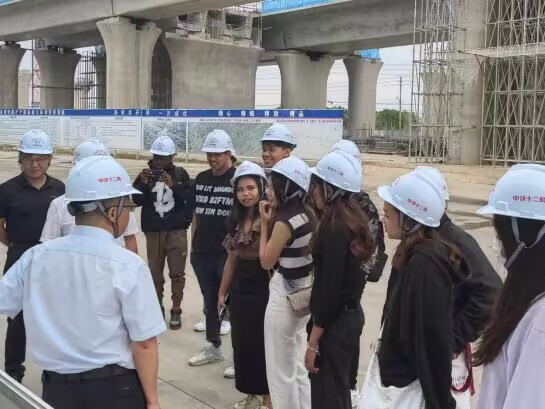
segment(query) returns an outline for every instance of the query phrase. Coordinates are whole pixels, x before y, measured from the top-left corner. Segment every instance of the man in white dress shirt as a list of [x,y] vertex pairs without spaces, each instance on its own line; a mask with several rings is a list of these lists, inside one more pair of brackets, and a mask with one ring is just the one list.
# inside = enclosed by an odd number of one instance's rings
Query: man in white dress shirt
[[29,351],[32,358],[43,370],[43,399],[56,409],[159,409],[157,386],[158,368],[158,349],[156,337],[166,330],[148,266],[140,257],[116,244],[115,240],[126,228],[133,205],[129,195],[140,193],[134,189],[125,169],[110,156],[93,156],[78,162],[70,171],[67,181],[66,198],[70,212],[75,216],[76,226],[68,235],[36,246],[25,252],[16,264],[11,267],[0,282],[0,313],[13,317],[24,309]]
[[[75,227],[75,219],[68,211],[64,194],[51,202],[47,214],[47,218],[43,228],[40,240],[42,242],[65,236]],[[98,140],[87,140],[78,145],[74,152],[74,163],[78,163],[81,160],[91,156],[110,155],[108,148]],[[129,222],[126,229],[121,236],[115,239],[119,244],[132,251],[138,254],[138,249],[136,235],[140,231],[136,220],[133,214],[130,214]]]

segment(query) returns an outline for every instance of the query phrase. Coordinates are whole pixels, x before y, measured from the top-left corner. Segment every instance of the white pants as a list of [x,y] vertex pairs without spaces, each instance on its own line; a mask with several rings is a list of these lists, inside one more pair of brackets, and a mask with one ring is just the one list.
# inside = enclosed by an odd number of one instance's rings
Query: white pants
[[[265,347],[267,378],[273,407],[280,409],[311,409],[310,386],[308,374],[304,366],[304,357],[306,350],[306,324],[310,318],[296,318],[287,299],[288,290],[285,288],[283,276],[276,272],[270,282],[270,294],[265,316],[264,328],[265,334]],[[308,285],[309,279],[304,279],[289,282],[296,287],[304,287]]]

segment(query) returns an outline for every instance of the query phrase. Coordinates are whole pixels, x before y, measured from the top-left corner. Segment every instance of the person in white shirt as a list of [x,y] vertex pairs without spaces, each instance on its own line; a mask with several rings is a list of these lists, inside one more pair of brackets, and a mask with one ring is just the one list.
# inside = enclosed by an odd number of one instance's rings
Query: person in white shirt
[[[47,214],[47,218],[43,228],[40,240],[42,243],[56,238],[65,236],[71,232],[75,225],[75,219],[68,211],[65,196],[63,195],[51,201]],[[87,140],[78,145],[74,152],[74,164],[90,156],[110,155],[109,151],[105,145],[97,140]],[[136,235],[140,232],[136,219],[131,212],[127,227],[121,236],[115,239],[119,244],[132,251],[138,254],[138,249]]]
[[130,196],[141,193],[134,189],[125,169],[110,156],[93,156],[79,162],[71,169],[67,181],[66,197],[70,213],[75,216],[76,225],[69,235],[30,248],[8,271],[0,282],[0,313],[13,317],[24,309],[29,352],[36,364],[43,369],[43,399],[55,409],[95,408],[106,409],[158,409],[158,349],[156,337],[166,330],[148,266],[139,256],[115,244],[115,240],[127,227],[130,211],[134,208]]
[[504,265],[507,272],[506,280],[497,300],[491,319],[483,334],[474,356],[475,364],[485,366],[479,396],[478,409],[531,409],[545,408],[545,390],[543,386],[545,375],[545,271],[543,263],[543,255],[545,251],[545,166],[536,164],[514,165],[496,184],[490,196],[488,205],[478,210],[479,214],[492,215],[501,255],[507,259]]

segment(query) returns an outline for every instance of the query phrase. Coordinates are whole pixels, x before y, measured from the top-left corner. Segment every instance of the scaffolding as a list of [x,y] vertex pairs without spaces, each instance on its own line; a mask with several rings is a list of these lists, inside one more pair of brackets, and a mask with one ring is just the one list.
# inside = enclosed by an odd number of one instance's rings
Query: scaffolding
[[465,47],[465,31],[462,25],[466,19],[467,7],[465,1],[478,1],[476,0],[415,0],[413,52],[413,71],[411,101],[411,109],[413,113],[409,147],[409,159],[418,162],[458,162],[460,158],[460,148],[462,132],[462,116],[461,112],[464,83],[470,80],[464,73],[470,65],[469,59],[458,52]]
[[487,4],[486,39],[485,48],[468,52],[485,58],[484,69],[481,150],[481,163],[507,166],[514,163],[534,162],[545,163],[545,0],[488,0]]

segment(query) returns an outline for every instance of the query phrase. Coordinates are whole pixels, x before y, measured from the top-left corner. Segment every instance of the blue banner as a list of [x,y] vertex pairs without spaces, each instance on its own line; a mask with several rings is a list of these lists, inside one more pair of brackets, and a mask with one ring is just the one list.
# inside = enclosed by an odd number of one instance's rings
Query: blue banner
[[312,7],[318,5],[326,4],[332,2],[332,0],[267,0],[262,3],[262,10],[264,13],[268,13],[281,11],[300,8]]

